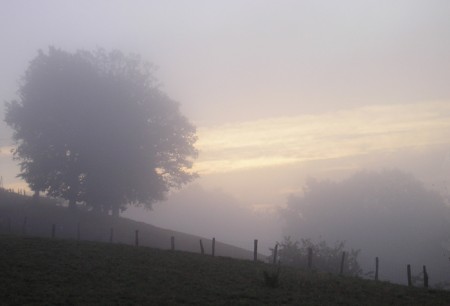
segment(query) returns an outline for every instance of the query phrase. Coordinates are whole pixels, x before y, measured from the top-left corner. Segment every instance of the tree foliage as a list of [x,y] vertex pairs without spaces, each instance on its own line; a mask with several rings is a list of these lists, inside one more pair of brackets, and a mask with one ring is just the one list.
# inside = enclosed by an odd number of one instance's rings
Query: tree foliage
[[105,211],[124,209],[128,203],[143,204],[150,208],[153,202],[164,198],[164,194],[171,188],[180,186],[192,180],[196,175],[190,170],[197,153],[194,144],[196,140],[195,127],[180,113],[178,104],[161,91],[153,74],[153,67],[136,56],[125,55],[118,51],[108,52],[98,50],[94,52],[82,51],[71,53],[50,47],[47,53],[41,51],[31,62],[20,86],[18,99],[7,103],[5,120],[13,129],[17,147],[14,154],[20,162],[21,172],[19,176],[26,180],[32,190],[44,191],[51,195],[68,199],[70,203],[81,202],[89,207]]
[[448,246],[450,226],[449,211],[442,198],[437,192],[426,188],[421,182],[410,175],[398,170],[388,170],[380,172],[361,171],[340,182],[308,180],[301,196],[290,196],[286,207],[280,211],[286,223],[285,234],[298,239],[305,237],[319,238],[328,241],[345,241],[350,245],[361,250],[360,262],[365,271],[374,270],[374,258],[379,256],[381,264],[381,276],[391,280],[404,282],[404,267],[409,263],[415,267],[428,266],[433,276],[433,281],[444,277],[450,251]]

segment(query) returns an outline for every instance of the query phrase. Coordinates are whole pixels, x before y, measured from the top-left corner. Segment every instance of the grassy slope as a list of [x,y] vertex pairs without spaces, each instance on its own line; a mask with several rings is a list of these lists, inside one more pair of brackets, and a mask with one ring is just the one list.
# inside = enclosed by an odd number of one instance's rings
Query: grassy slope
[[[83,212],[71,213],[64,207],[55,207],[55,202],[44,200],[38,206],[31,203],[29,198],[0,190],[0,236],[0,305],[53,305],[130,305],[143,304],[166,305],[176,304],[211,305],[277,305],[281,304],[310,305],[326,304],[357,305],[450,305],[450,292],[417,289],[383,283],[302,271],[297,269],[283,268],[279,288],[269,288],[264,285],[262,271],[274,269],[267,264],[219,257],[204,256],[185,252],[174,252],[126,245],[134,242],[134,229],[140,230],[141,244],[166,249],[170,248],[170,236],[176,236],[176,248],[199,253],[198,237],[162,229],[130,220],[99,216]],[[251,252],[223,244],[218,243],[216,255],[252,258]],[[81,222],[81,240],[109,241],[109,228],[114,227],[114,240],[120,244],[75,241],[77,222]],[[52,223],[57,223],[57,239],[46,239],[22,235],[23,217],[27,217],[26,231],[28,235],[49,237]],[[204,240],[206,252],[210,251],[210,241]],[[7,219],[11,220],[11,233],[7,233]]]
[[[110,229],[114,227],[114,242],[129,244],[134,244],[135,238],[135,230],[139,230],[139,241],[140,245],[164,249],[169,249],[171,245],[171,236],[175,236],[175,248],[179,250],[200,253],[199,237],[179,232],[159,228],[152,225],[123,218],[114,218],[110,216],[98,215],[84,211],[70,212],[67,208],[56,206],[56,202],[42,197],[38,205],[34,204],[29,197],[19,195],[0,189],[0,233],[8,233],[8,222],[11,222],[11,233],[22,234],[24,221],[26,217],[26,234],[32,236],[51,237],[52,224],[56,224],[56,237],[72,239],[77,238],[77,224],[80,223],[80,236],[82,240],[100,241],[108,242],[110,238]],[[216,255],[247,259],[253,258],[253,253],[246,250],[216,241]],[[206,252],[210,254],[212,243],[210,239],[201,238]],[[249,246],[254,242],[249,241]]]
[[285,268],[281,269],[280,286],[274,289],[264,285],[262,271],[272,269],[270,265],[259,262],[207,256],[184,252],[177,252],[125,245],[69,240],[25,237],[10,235],[0,235],[0,305],[141,305],[145,304],[162,305],[182,304],[201,305],[279,305],[283,304],[306,305],[450,305],[450,292],[406,287],[392,284],[317,273],[308,273],[299,269]]

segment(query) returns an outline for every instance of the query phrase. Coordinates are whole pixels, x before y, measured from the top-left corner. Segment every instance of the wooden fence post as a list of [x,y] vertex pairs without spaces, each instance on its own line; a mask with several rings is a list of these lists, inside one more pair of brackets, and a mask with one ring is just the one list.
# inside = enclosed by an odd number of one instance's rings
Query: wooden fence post
[[407,266],[407,272],[408,286],[410,287],[412,286],[411,273],[411,267],[409,263]]
[[175,249],[175,237],[173,236],[171,236],[171,250],[174,251]]
[[135,246],[138,247],[139,245],[139,232],[137,229],[135,232]]
[[274,249],[273,260],[273,264],[276,264],[277,260],[278,247],[278,243],[277,242]]
[[200,241],[200,249],[202,256],[204,253],[204,249],[203,244],[201,238]]
[[423,267],[423,271],[424,285],[425,288],[428,288],[428,275],[425,264]]
[[378,277],[379,263],[379,259],[377,256],[375,259],[375,281],[378,281]]
[[215,254],[215,238],[213,238],[212,241],[212,255],[214,258]]
[[254,261],[257,261],[257,255],[258,241],[256,238],[254,241]]
[[52,224],[52,228],[51,235],[52,238],[55,238],[56,226],[55,224]]
[[114,229],[112,226],[110,229],[110,233],[109,242],[112,243],[113,243]]
[[346,253],[345,250],[342,254],[341,262],[340,267],[340,275],[343,275],[344,271],[344,265]]
[[312,249],[310,246],[308,249],[308,269],[311,270],[312,266]]
[[25,236],[26,232],[27,220],[27,217],[24,217],[24,219],[22,228],[22,232]]
[[80,222],[77,222],[77,241],[81,240],[80,239]]

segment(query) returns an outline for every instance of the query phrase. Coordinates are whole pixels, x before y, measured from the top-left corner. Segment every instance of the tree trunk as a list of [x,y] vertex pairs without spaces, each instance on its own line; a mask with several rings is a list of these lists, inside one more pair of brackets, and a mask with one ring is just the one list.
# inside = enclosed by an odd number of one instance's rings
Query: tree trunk
[[70,199],[69,202],[69,210],[74,211],[76,210],[76,201],[74,199]]
[[113,206],[111,210],[112,210],[112,216],[118,218],[120,215],[119,207],[117,206]]
[[92,212],[96,214],[100,214],[102,211],[101,207],[98,205],[91,205],[92,209]]
[[39,192],[40,191],[36,190],[33,195],[32,198],[33,203],[38,204],[39,202]]

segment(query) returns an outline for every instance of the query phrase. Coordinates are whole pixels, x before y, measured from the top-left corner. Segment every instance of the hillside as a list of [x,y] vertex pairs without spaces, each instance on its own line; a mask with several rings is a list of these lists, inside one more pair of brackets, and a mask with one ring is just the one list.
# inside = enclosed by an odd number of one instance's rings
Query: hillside
[[[206,253],[211,253],[212,245],[211,237],[200,237],[153,226],[149,224],[128,219],[96,214],[81,210],[73,212],[60,205],[54,200],[46,198],[41,198],[38,204],[32,203],[30,197],[10,192],[0,188],[0,233],[44,237],[51,237],[53,224],[55,224],[55,234],[56,238],[77,239],[79,234],[81,240],[110,242],[111,229],[113,229],[113,243],[135,244],[135,232],[139,230],[139,245],[163,249],[171,249],[171,237],[175,237],[175,249],[179,250],[200,253],[200,239],[201,239]],[[215,255],[244,259],[252,259],[254,253],[216,240],[215,249]],[[264,255],[259,255],[259,259],[264,259]]]
[[72,240],[37,238],[9,235],[0,235],[0,305],[182,305],[330,305],[450,305],[450,292],[415,288],[347,277],[341,277],[290,268],[281,268],[279,287],[273,288],[266,285],[263,277],[263,271],[274,271],[274,267],[266,263],[210,256],[184,252],[162,250],[118,244],[91,242],[79,242]]

